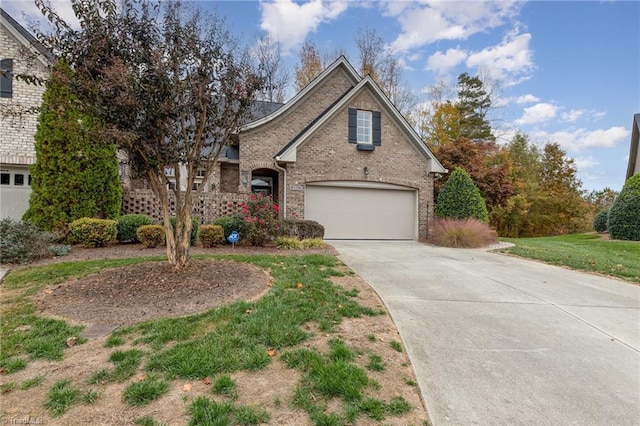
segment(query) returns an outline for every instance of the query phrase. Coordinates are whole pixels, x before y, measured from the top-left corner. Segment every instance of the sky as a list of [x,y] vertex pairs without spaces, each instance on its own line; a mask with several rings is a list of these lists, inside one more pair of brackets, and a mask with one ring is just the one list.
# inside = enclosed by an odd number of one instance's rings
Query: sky
[[[490,118],[501,143],[506,143],[517,131],[527,135],[530,141],[541,146],[549,142],[557,142],[576,163],[579,178],[585,190],[598,190],[607,187],[619,191],[623,186],[628,162],[633,114],[640,113],[640,1],[438,1],[430,0],[412,1],[254,0],[250,1],[191,1],[203,9],[213,11],[225,17],[230,29],[243,45],[250,46],[266,34],[280,44],[285,64],[293,76],[301,45],[307,40],[312,41],[321,53],[343,51],[355,67],[359,62],[354,38],[358,30],[374,29],[403,64],[407,87],[419,98],[425,98],[426,90],[440,80],[453,85],[460,74],[489,76],[496,84],[492,100],[495,107]],[[0,0],[2,7],[17,20],[26,26],[30,19],[39,18],[39,13],[31,0]],[[69,1],[52,0],[54,6],[63,17],[74,20]],[[289,98],[294,95],[293,81],[288,93]]]

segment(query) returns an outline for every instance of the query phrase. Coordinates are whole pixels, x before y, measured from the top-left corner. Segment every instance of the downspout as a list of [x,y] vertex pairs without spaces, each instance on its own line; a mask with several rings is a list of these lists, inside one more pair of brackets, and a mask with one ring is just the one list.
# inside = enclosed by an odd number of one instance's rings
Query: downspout
[[283,210],[283,219],[287,219],[287,176],[286,169],[278,165],[278,161],[280,161],[280,157],[276,156],[274,162],[274,167],[279,170],[283,172],[283,204],[282,202]]

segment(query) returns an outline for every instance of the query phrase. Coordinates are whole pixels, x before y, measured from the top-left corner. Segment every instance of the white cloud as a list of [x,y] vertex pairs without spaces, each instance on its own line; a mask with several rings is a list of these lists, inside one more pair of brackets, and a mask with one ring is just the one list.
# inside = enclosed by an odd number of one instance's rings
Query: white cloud
[[521,104],[537,102],[539,101],[539,98],[531,94],[525,94],[527,95],[523,95],[516,98],[515,101],[517,104]]
[[539,103],[535,105],[530,107],[524,108],[524,112],[522,117],[516,120],[515,119],[515,124],[520,125],[532,124],[547,121],[553,118],[557,115],[558,110],[558,106],[548,103]]
[[433,71],[440,75],[446,74],[450,70],[465,60],[467,56],[467,52],[461,49],[457,48],[455,49],[449,49],[444,53],[439,51],[429,57],[427,63],[426,69]]
[[[494,79],[508,80],[506,85],[510,86],[516,84],[521,81],[522,76],[528,79],[527,75],[534,69],[534,64],[532,58],[532,52],[529,47],[531,36],[529,33],[519,34],[517,29],[506,35],[500,44],[486,48],[480,51],[470,54],[466,62],[468,67],[474,67],[488,70]],[[516,77],[521,77],[517,82],[510,81]]]
[[585,157],[574,157],[574,160],[576,165],[578,169],[581,169],[592,168],[599,165],[600,164],[592,155]]
[[348,2],[334,1],[312,0],[305,3],[297,3],[291,0],[275,0],[270,2],[261,2],[262,11],[261,22],[261,28],[267,32],[271,38],[278,42],[282,43],[283,50],[287,52],[297,45],[303,42],[309,33],[316,30],[320,24],[334,20],[348,8]]
[[384,3],[386,15],[396,17],[401,27],[401,33],[391,45],[394,51],[404,51],[419,47],[441,40],[463,40],[476,33],[500,26],[509,18],[516,16],[520,9],[521,3],[513,0],[494,2],[472,1],[448,1],[426,0],[419,3],[392,1]]
[[537,131],[529,133],[531,140],[537,143],[558,142],[563,150],[573,152],[579,152],[586,149],[593,148],[611,148],[622,142],[626,141],[629,137],[629,130],[623,127],[618,126],[605,129],[588,130],[583,128],[553,132]]
[[[45,27],[50,24],[42,14],[33,1],[13,0],[2,0],[2,8],[8,13],[19,23],[30,31],[34,23]],[[51,0],[50,3],[52,7],[61,18],[74,29],[78,29],[80,26],[73,10],[70,0]]]
[[561,118],[563,121],[572,123],[576,122],[579,118],[583,116],[585,111],[583,110],[576,110],[574,109],[567,112],[565,112],[561,114]]

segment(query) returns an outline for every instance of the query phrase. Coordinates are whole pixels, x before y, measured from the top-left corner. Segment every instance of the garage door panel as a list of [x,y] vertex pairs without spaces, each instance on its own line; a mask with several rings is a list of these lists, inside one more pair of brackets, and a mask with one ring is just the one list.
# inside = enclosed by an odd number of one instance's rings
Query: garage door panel
[[306,190],[305,217],[320,222],[325,228],[325,238],[330,239],[414,239],[416,230],[416,216],[415,191],[391,189],[354,188],[344,187],[308,185]]

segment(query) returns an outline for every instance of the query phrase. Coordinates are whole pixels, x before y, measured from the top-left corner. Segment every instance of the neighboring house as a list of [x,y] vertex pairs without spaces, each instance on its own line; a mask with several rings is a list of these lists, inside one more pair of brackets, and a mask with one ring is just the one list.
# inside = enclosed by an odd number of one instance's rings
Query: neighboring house
[[29,84],[14,77],[20,74],[29,74],[44,78],[48,75],[48,67],[51,58],[33,36],[0,7],[0,180],[0,219],[9,218],[20,219],[28,207],[29,199],[31,193],[29,167],[36,160],[34,138],[38,117],[37,111],[42,102],[42,95],[45,89],[43,85]]
[[628,167],[626,178],[627,179],[636,174],[640,173],[640,113],[634,115],[633,119],[631,137],[631,142]]
[[[352,239],[426,239],[432,221],[433,201],[433,179],[446,171],[399,112],[370,77],[360,77],[346,58],[340,57],[291,100],[274,111],[263,111],[262,117],[243,125],[219,158],[219,166],[207,182],[201,181],[195,185],[205,185],[203,194],[194,212],[203,222],[210,222],[218,216],[234,212],[237,205],[251,193],[271,195],[280,206],[282,216],[316,220],[326,227],[325,238]],[[127,213],[145,213],[159,219],[162,214],[153,194],[141,181],[126,180],[122,210]],[[174,171],[167,169],[169,178]]]

